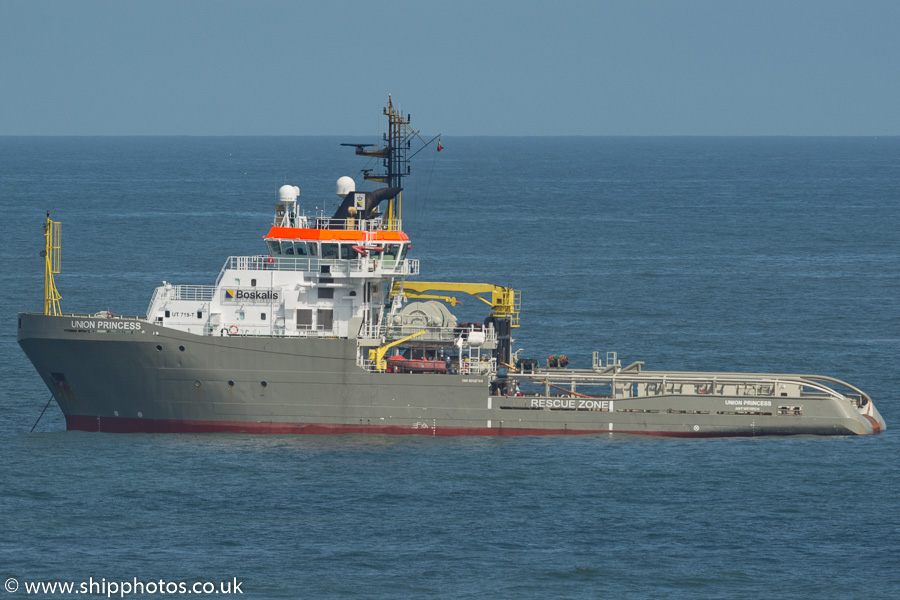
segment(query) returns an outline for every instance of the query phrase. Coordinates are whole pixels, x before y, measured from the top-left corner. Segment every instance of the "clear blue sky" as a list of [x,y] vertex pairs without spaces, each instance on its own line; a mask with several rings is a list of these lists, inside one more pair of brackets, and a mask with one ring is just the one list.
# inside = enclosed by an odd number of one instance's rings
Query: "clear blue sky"
[[417,0],[223,1],[94,1],[0,0],[0,135],[355,135],[378,131],[381,108],[389,92],[421,129],[450,135],[900,135],[900,1],[769,0],[571,1]]

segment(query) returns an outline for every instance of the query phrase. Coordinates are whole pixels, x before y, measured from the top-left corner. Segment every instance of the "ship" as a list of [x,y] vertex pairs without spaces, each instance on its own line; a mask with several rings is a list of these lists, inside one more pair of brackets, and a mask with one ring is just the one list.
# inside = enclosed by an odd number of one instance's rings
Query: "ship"
[[[421,281],[418,260],[409,257],[410,237],[403,231],[401,198],[413,155],[436,140],[425,141],[389,97],[383,112],[389,122],[380,144],[345,144],[378,167],[361,171],[364,179],[381,185],[372,191],[359,191],[349,175],[336,180],[337,208],[332,214],[304,209],[298,186],[284,185],[277,189],[274,217],[264,237],[265,251],[258,255],[228,257],[212,286],[164,282],[153,291],[145,316],[120,316],[106,311],[84,314],[62,313],[54,277],[59,271],[59,222],[45,217],[44,311],[19,313],[17,339],[64,415],[67,429],[98,432],[205,433],[468,435],[508,436],[589,434],[700,437],[797,435],[872,435],[887,429],[870,396],[851,384],[828,376],[782,373],[650,371],[642,360],[623,364],[615,352],[593,352],[590,368],[570,368],[567,356],[552,355],[542,362],[512,350],[522,305],[521,291],[490,283]],[[463,296],[486,305],[483,321],[462,323],[453,311]]]

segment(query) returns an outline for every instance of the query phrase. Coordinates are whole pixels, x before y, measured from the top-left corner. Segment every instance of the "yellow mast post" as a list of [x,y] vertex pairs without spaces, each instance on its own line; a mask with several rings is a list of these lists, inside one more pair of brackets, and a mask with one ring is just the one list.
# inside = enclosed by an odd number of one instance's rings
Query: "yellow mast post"
[[45,260],[44,279],[44,315],[61,316],[59,301],[61,297],[55,285],[54,275],[60,273],[60,257],[61,253],[60,238],[61,222],[51,221],[48,209],[46,222],[43,227],[45,240],[45,248],[42,254]]

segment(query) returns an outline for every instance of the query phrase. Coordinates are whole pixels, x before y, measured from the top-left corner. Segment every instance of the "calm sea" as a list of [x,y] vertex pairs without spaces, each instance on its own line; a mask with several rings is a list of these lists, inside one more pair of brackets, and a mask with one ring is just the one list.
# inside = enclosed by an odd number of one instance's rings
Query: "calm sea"
[[[16,312],[42,309],[42,225],[46,209],[62,224],[62,273],[57,279],[64,311],[144,315],[152,289],[161,282],[212,284],[227,255],[262,254],[278,185],[299,184],[304,206],[334,209],[334,181],[370,165],[337,144],[369,138],[0,138],[0,265],[0,560],[0,580],[16,579],[22,597],[26,581],[239,582],[244,596],[255,598],[896,598],[900,592],[900,441],[900,138],[443,138],[444,151],[416,155],[404,195],[403,218],[424,278],[508,284],[523,291],[522,325],[514,348],[538,359],[564,352],[576,367],[589,366],[592,351],[616,351],[625,363],[643,359],[648,368],[820,373],[845,379],[869,392],[891,429],[872,438],[673,440],[614,436],[495,439],[360,436],[128,435],[69,433],[55,404],[29,434],[50,394],[16,344]],[[464,320],[484,318],[480,305],[465,303]]]

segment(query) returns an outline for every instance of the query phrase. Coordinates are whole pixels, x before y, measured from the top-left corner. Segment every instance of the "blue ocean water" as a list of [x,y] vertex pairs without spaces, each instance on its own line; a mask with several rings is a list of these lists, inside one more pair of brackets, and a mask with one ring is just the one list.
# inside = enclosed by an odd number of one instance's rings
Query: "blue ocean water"
[[[338,145],[357,138],[0,138],[0,200],[2,204],[0,380],[0,578],[24,581],[242,581],[244,596],[256,598],[895,598],[900,590],[900,504],[898,500],[900,297],[900,138],[443,138],[444,151],[418,154],[404,193],[404,222],[424,278],[508,284],[523,291],[522,325],[515,345],[526,357],[565,352],[577,367],[589,366],[592,351],[617,350],[622,361],[645,360],[648,368],[821,373],[850,381],[870,394],[891,429],[871,438],[677,440],[611,436],[492,439],[366,436],[117,435],[68,432],[55,404],[29,434],[50,394],[15,343],[17,311],[42,309],[42,222],[47,208],[62,225],[62,273],[57,279],[66,312],[144,313],[153,288],[161,282],[210,284],[227,256],[261,253],[279,184],[299,184],[302,204],[332,210],[335,180],[370,165]],[[480,306],[465,304],[463,318],[484,318]]]

